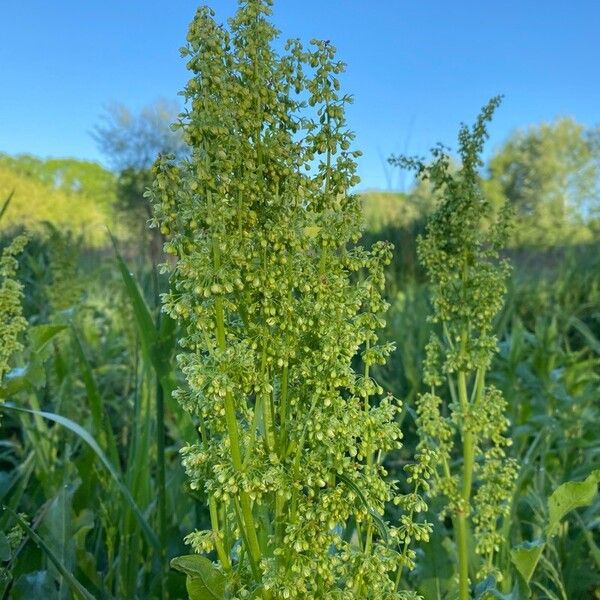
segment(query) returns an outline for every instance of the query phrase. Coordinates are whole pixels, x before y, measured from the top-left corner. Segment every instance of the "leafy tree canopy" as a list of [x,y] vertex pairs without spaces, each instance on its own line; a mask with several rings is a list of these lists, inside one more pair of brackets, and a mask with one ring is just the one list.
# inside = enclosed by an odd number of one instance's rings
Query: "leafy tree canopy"
[[489,176],[485,186],[490,199],[496,203],[506,198],[515,209],[518,224],[516,232],[517,242],[532,243],[553,243],[569,241],[583,241],[591,235],[586,223],[598,211],[599,195],[600,128],[588,129],[566,116],[551,123],[544,123],[514,132],[506,142],[491,158],[488,167]]

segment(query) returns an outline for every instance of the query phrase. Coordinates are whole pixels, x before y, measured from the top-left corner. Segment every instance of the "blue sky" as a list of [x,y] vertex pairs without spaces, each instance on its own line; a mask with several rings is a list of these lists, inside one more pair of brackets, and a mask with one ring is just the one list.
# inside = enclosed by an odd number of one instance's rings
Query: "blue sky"
[[[506,96],[492,126],[488,153],[501,144],[511,130],[567,114],[589,126],[600,122],[600,78],[598,74],[600,3],[596,0],[557,1],[553,0],[454,0],[277,0],[274,9],[274,21],[284,37],[329,38],[348,67],[344,82],[346,91],[355,95],[355,103],[349,111],[349,122],[357,134],[357,145],[365,152],[359,167],[362,189],[406,186],[406,179],[394,171],[386,173],[382,160],[393,152],[425,153],[437,140],[454,147],[458,123],[472,121],[482,104],[499,92]],[[15,153],[27,152],[43,156],[69,156],[103,161],[90,134],[105,105],[116,100],[136,109],[159,98],[175,99],[187,76],[178,51],[198,2],[187,0],[6,0],[0,4],[0,78],[0,151]],[[234,12],[236,0],[211,0],[219,18],[223,21]]]

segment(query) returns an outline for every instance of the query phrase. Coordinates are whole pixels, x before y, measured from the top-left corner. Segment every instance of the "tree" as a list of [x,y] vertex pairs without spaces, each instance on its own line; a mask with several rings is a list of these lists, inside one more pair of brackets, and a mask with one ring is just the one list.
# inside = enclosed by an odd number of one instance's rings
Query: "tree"
[[107,158],[111,167],[117,174],[116,185],[117,209],[129,219],[129,224],[139,225],[139,234],[143,244],[149,244],[149,253],[153,263],[157,262],[163,240],[158,231],[154,229],[149,240],[146,224],[152,215],[150,205],[144,196],[145,191],[149,188],[152,182],[151,168],[158,155],[173,155],[179,158],[183,157],[187,150],[179,130],[172,129],[171,125],[177,121],[180,110],[176,103],[164,100],[160,100],[143,108],[137,115],[122,104],[115,103],[107,107],[100,124],[96,126],[92,134],[100,150]]
[[505,197],[515,209],[517,221],[516,241],[528,243],[556,243],[585,239],[591,235],[586,223],[598,204],[598,189],[600,147],[598,130],[586,130],[584,126],[569,118],[561,118],[551,123],[546,123],[523,130],[516,131],[492,158],[489,163],[489,179],[485,185],[488,195],[494,204],[500,204]]
[[172,154],[180,156],[186,153],[186,146],[178,130],[172,129],[171,125],[178,120],[180,109],[176,103],[165,100],[159,100],[143,108],[137,115],[121,103],[115,103],[107,107],[101,123],[94,128],[93,135],[102,153],[106,155],[113,169],[120,172],[130,169],[138,171],[149,171],[158,154]]

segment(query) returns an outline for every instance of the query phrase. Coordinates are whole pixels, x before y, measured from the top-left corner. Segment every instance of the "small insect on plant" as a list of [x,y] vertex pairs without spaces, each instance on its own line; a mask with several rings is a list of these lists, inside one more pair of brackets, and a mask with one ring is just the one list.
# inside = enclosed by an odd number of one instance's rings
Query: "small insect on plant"
[[[171,291],[163,297],[164,310],[182,323],[180,366],[188,384],[175,392],[180,403],[197,421],[199,441],[190,440],[181,452],[191,488],[206,496],[210,511],[210,529],[191,532],[186,540],[196,554],[173,559],[172,566],[186,573],[189,598],[410,598],[409,592],[397,592],[394,576],[408,556],[397,551],[401,533],[383,521],[384,506],[396,496],[396,484],[381,465],[384,454],[400,447],[401,432],[395,418],[400,406],[370,376],[371,365],[384,362],[394,346],[378,343],[377,331],[384,325],[383,268],[391,259],[392,246],[380,242],[368,250],[356,244],[361,234],[361,202],[349,190],[358,183],[352,134],[347,128],[344,110],[351,98],[341,93],[339,78],[344,69],[330,43],[313,40],[307,49],[297,40],[288,41],[285,54],[278,56],[273,47],[277,32],[269,22],[270,0],[242,1],[228,28],[217,25],[212,10],[200,8],[188,31],[188,44],[182,51],[192,75],[183,93],[190,107],[178,124],[192,152],[182,163],[163,156],[154,167],[155,181],[151,192],[156,224],[168,238],[164,249],[175,258]],[[358,372],[352,368],[357,357],[362,364]]]

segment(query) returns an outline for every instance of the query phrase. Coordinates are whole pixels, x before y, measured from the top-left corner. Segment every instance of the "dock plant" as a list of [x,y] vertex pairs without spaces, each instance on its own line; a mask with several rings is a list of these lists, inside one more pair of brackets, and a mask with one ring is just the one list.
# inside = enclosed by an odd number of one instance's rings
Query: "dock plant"
[[[295,39],[288,42],[282,55],[274,50],[277,32],[269,22],[270,0],[244,0],[227,27],[218,25],[211,10],[200,7],[190,27],[184,54],[191,76],[183,92],[189,108],[178,124],[191,151],[183,161],[161,156],[154,168],[155,181],[151,192],[156,224],[167,238],[165,251],[172,256],[172,290],[163,297],[164,310],[182,324],[180,364],[186,384],[176,391],[176,397],[197,423],[199,438],[181,449],[191,489],[208,497],[210,529],[190,532],[187,542],[197,554],[173,560],[173,566],[187,573],[190,598],[204,598],[201,591],[210,587],[214,597],[259,598],[403,598],[407,594],[395,592],[394,574],[408,557],[397,551],[403,533],[383,522],[384,506],[396,496],[396,485],[381,465],[384,454],[400,447],[401,433],[395,419],[400,405],[371,378],[370,366],[385,361],[393,346],[378,343],[378,330],[384,325],[383,266],[391,260],[391,245],[380,242],[368,250],[357,244],[361,234],[361,202],[350,190],[358,183],[352,134],[347,127],[344,108],[352,98],[340,92],[340,76],[344,68],[330,42],[313,40],[308,48]],[[403,548],[411,540],[405,530]]]
[[21,234],[2,250],[0,257],[0,385],[10,369],[10,361],[14,355],[23,349],[20,337],[28,325],[24,316],[22,307],[23,291],[23,284],[16,278],[18,265],[17,257],[23,250],[28,240],[27,235]]
[[444,146],[435,147],[431,161],[402,157],[390,159],[393,164],[414,169],[419,179],[428,182],[440,197],[436,210],[429,220],[425,236],[418,241],[418,255],[428,274],[432,296],[434,329],[428,344],[424,370],[424,380],[429,389],[417,398],[417,423],[420,439],[418,456],[432,467],[431,495],[442,498],[444,507],[441,517],[451,516],[458,560],[459,599],[464,600],[470,597],[472,583],[490,578],[501,580],[503,571],[498,567],[499,552],[503,549],[503,526],[507,525],[517,468],[517,463],[506,454],[511,441],[507,433],[506,401],[499,390],[485,381],[497,344],[494,332],[494,319],[502,307],[509,265],[499,254],[506,237],[509,220],[509,209],[492,207],[482,192],[478,170],[481,165],[480,154],[488,136],[486,128],[500,99],[494,97],[483,109],[473,127],[462,126],[459,135],[459,165],[454,167]]

